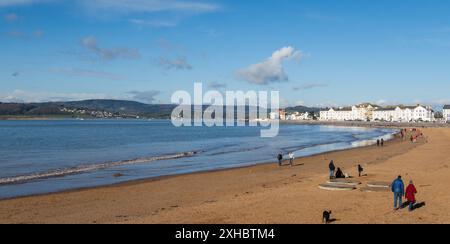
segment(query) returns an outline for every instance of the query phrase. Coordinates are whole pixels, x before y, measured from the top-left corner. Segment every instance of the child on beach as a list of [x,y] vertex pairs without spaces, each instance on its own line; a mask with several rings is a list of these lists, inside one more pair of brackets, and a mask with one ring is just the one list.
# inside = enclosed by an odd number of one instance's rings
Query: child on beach
[[358,168],[359,177],[361,177],[364,170],[360,164],[359,163]]
[[414,185],[412,180],[411,180],[406,190],[406,192],[405,196],[408,202],[409,206],[409,210],[410,212],[413,211],[413,208],[416,201],[415,196],[416,193],[417,195],[417,191]]

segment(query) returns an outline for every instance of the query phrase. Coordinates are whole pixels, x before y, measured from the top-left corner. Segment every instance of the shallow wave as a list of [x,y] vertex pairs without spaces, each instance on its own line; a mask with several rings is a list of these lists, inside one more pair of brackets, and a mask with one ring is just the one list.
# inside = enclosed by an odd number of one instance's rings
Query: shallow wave
[[52,178],[61,177],[69,175],[80,174],[119,166],[130,165],[147,163],[156,161],[176,159],[188,157],[191,157],[201,152],[199,151],[189,151],[191,152],[186,152],[169,155],[166,155],[154,157],[138,158],[139,159],[126,160],[96,164],[83,165],[75,167],[54,170],[46,172],[10,177],[4,178],[0,178],[0,185],[17,184],[23,183],[35,180]]

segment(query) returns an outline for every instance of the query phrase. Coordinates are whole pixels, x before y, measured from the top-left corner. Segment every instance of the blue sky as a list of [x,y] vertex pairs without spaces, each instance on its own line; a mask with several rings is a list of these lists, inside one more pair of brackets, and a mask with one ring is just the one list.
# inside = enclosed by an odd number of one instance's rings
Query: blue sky
[[168,103],[173,92],[180,89],[192,91],[194,82],[203,82],[206,88],[224,90],[280,90],[283,105],[303,105],[314,106],[345,105],[362,102],[385,104],[401,103],[405,104],[424,103],[437,105],[450,102],[450,0],[417,1],[413,0],[310,0],[227,0],[207,1],[191,0],[0,0],[0,102],[23,101],[28,102],[101,98],[130,99],[150,103]]

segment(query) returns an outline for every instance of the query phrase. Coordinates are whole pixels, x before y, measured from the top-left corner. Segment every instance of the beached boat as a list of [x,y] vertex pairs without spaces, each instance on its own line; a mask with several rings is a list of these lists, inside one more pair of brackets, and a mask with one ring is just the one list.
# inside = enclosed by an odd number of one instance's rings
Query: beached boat
[[356,186],[361,184],[361,182],[349,179],[332,179],[328,181],[327,180],[327,185],[328,184],[337,185],[335,184],[341,185]]
[[357,187],[347,185],[339,184],[322,184],[318,186],[320,187],[319,188],[323,190],[334,191],[349,191],[357,189],[355,188]]
[[364,187],[360,189],[361,191],[366,192],[388,192],[389,190],[388,188],[380,187]]
[[368,182],[367,185],[368,187],[383,188],[390,188],[391,184],[392,183],[386,182]]

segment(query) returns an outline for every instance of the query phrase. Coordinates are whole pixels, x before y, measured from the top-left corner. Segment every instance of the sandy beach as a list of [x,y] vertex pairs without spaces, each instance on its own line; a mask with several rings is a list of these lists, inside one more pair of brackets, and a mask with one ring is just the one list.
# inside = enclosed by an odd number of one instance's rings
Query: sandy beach
[[[0,223],[193,223],[245,223],[254,224],[301,223],[320,224],[323,210],[332,210],[335,224],[356,223],[450,223],[450,155],[447,151],[450,147],[450,128],[428,128],[422,130],[425,136],[416,143],[412,143],[408,140],[395,139],[386,143],[384,147],[373,146],[328,153],[296,159],[293,167],[288,166],[278,167],[277,163],[213,172],[199,173],[134,182],[118,185],[0,201]],[[418,202],[424,202],[425,206],[410,213],[405,209],[397,211],[393,211],[393,195],[389,192],[363,192],[359,190],[338,192],[321,190],[318,185],[326,182],[328,177],[328,164],[331,159],[348,174],[357,176],[356,167],[359,163],[366,169],[367,177],[355,178],[365,184],[371,181],[391,181],[401,174],[406,184],[412,178],[419,192],[417,196]]]

